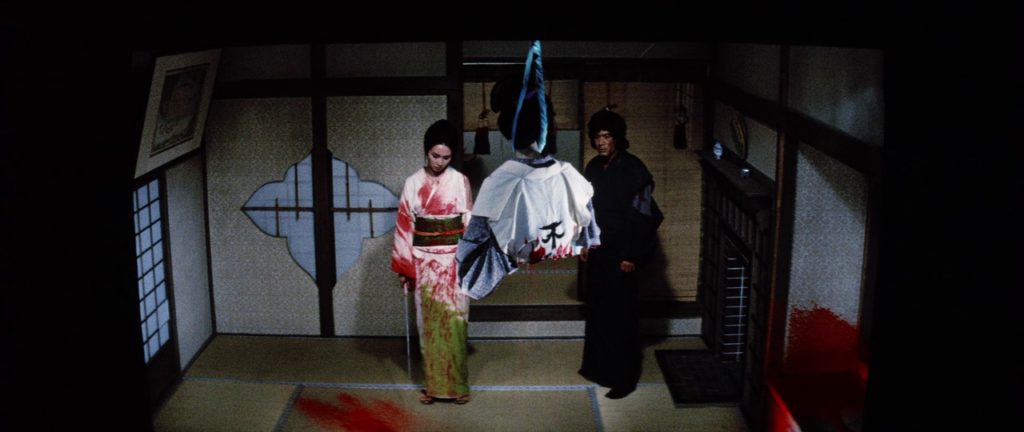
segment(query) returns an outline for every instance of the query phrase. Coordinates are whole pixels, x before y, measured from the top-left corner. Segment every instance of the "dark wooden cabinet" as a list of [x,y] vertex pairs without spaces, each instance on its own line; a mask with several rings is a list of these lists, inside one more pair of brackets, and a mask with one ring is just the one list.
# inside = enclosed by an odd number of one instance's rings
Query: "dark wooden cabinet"
[[701,333],[706,344],[720,361],[739,363],[743,372],[741,378],[741,409],[755,425],[761,417],[760,404],[764,390],[763,367],[771,269],[772,214],[774,191],[771,180],[752,169],[750,176],[741,176],[740,168],[749,167],[730,154],[716,160],[710,152],[698,152],[703,170],[702,240],[701,271],[697,299],[701,309],[702,324]]

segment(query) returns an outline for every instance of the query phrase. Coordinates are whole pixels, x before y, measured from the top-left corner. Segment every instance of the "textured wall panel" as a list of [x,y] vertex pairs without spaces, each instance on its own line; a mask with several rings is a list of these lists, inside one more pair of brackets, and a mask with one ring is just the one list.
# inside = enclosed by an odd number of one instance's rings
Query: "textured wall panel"
[[862,175],[810,146],[800,144],[797,164],[795,212],[789,296],[789,315],[795,310],[809,311],[818,308],[826,309],[848,324],[856,326],[859,314],[864,258],[867,183]]
[[881,146],[884,139],[883,55],[881,50],[826,47],[793,47],[791,51],[790,70],[789,102],[791,107],[868,143]]
[[747,162],[769,178],[774,180],[775,176],[778,133],[773,129],[749,117],[745,119],[747,131],[748,141],[748,151]]
[[212,313],[210,299],[206,250],[207,242],[205,220],[206,211],[203,199],[203,177],[201,156],[194,157],[170,168],[166,172],[168,227],[171,252],[171,272],[180,362],[182,369],[188,365],[213,333]]
[[266,183],[280,180],[289,167],[306,157],[311,150],[311,104],[307,98],[290,99],[264,99],[218,100],[212,103],[206,140],[211,259],[214,297],[218,332],[229,333],[319,335],[318,297],[315,282],[292,259],[286,247],[286,239],[267,236],[240,210],[256,190]]

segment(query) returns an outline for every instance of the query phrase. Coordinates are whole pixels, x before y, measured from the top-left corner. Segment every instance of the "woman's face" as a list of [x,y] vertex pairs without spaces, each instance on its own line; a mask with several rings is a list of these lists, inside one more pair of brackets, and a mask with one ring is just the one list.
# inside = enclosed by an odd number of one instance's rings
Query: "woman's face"
[[441,144],[435,144],[427,153],[427,165],[430,171],[435,175],[441,175],[451,162],[452,153],[451,149],[445,145]]

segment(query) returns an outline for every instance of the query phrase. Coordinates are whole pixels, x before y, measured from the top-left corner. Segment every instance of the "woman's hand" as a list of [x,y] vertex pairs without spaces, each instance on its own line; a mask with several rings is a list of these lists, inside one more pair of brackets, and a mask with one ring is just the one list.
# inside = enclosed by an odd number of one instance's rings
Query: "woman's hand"
[[629,261],[624,260],[620,262],[620,269],[621,271],[626,273],[633,272],[635,269],[635,264]]
[[403,275],[399,275],[399,279],[402,286],[406,291],[410,292],[414,291],[415,285],[415,280],[407,277]]

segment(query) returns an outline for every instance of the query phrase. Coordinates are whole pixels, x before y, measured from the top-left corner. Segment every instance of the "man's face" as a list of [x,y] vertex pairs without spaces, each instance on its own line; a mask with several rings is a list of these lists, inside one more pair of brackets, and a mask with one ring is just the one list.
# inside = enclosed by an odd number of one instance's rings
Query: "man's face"
[[594,143],[599,155],[604,156],[610,156],[616,151],[616,142],[614,138],[608,130],[604,130],[602,129],[597,132],[593,139]]

